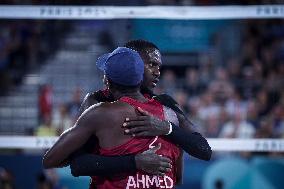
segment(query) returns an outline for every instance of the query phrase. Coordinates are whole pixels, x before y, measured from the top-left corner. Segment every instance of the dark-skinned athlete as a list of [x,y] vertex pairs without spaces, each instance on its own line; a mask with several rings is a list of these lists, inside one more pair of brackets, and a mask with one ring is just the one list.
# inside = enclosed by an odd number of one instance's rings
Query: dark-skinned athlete
[[[211,156],[211,149],[206,140],[198,133],[192,129],[190,121],[186,118],[184,113],[180,109],[175,101],[169,95],[156,95],[151,92],[156,85],[160,74],[159,70],[162,63],[159,49],[152,43],[142,40],[134,40],[126,44],[126,46],[137,51],[138,51],[144,62],[145,66],[144,80],[141,89],[142,93],[154,98],[164,105],[174,110],[178,116],[180,128],[176,126],[172,123],[172,133],[166,135],[169,131],[169,123],[158,119],[152,116],[148,115],[145,111],[141,111],[143,114],[135,119],[131,118],[127,121],[129,128],[129,132],[124,134],[135,134],[138,136],[141,134],[150,136],[157,135],[164,135],[172,142],[177,144],[192,156],[205,160],[209,160]],[[71,165],[71,169],[74,176],[85,176],[107,174],[111,175],[116,173],[127,172],[137,170],[143,170],[149,173],[156,174],[160,174],[159,170],[160,162],[161,161],[153,151],[134,155],[124,156],[105,157],[103,156],[85,153],[80,155],[76,155],[72,158]],[[113,101],[113,96],[106,90],[101,90],[87,95],[82,105],[81,112],[90,106],[98,102]],[[133,132],[141,126],[147,126],[143,132]],[[137,119],[140,121],[139,126],[137,123]]]
[[114,156],[134,154],[140,153],[158,146],[156,153],[166,160],[171,160],[166,163],[164,168],[166,173],[161,176],[148,174],[142,171],[137,171],[109,176],[99,176],[95,177],[97,189],[152,188],[156,189],[165,188],[174,188],[176,184],[178,175],[181,158],[181,152],[178,146],[172,143],[166,138],[157,136],[147,137],[141,137],[125,135],[121,127],[125,120],[130,117],[136,117],[137,113],[136,109],[138,108],[160,119],[175,122],[172,116],[169,117],[168,114],[175,114],[174,111],[165,112],[164,106],[154,99],[145,97],[140,91],[140,84],[142,83],[144,70],[144,64],[139,54],[135,51],[125,47],[119,47],[113,51],[103,56],[98,59],[99,66],[105,73],[109,86],[109,90],[114,98],[119,100],[112,102],[104,102],[93,105],[83,112],[73,127],[67,130],[61,135],[56,143],[48,150],[43,159],[43,163],[46,168],[55,167],[83,145],[94,135],[98,140],[98,146],[94,146],[98,151],[100,155],[109,156]]

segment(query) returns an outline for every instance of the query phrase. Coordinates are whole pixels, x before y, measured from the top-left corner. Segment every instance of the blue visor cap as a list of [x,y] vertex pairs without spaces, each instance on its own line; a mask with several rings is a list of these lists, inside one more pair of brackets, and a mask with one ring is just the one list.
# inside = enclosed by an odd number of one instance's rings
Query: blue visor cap
[[135,86],[141,83],[143,79],[144,69],[144,63],[138,52],[135,51],[125,47],[117,47],[112,53],[108,53],[103,55],[98,58],[96,64],[99,69],[105,72],[107,78],[108,78],[112,81],[118,84],[126,86]]

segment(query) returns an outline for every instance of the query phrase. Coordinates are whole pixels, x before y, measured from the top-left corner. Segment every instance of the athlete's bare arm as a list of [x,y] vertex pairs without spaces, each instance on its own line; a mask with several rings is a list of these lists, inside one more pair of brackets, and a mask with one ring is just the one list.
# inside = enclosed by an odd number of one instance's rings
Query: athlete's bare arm
[[94,117],[100,118],[102,116],[98,115],[97,111],[93,111],[91,110],[97,107],[91,107],[85,112],[79,118],[73,127],[63,132],[55,144],[48,150],[44,156],[43,160],[43,164],[45,168],[52,168],[61,166],[64,161],[75,151],[85,144],[88,139],[95,133],[95,128],[97,128],[92,126],[95,125],[99,125],[99,119],[94,119]]
[[[141,170],[142,169],[148,173],[153,173],[153,171],[159,169],[155,169],[160,163],[162,160],[158,159],[156,153],[148,153],[144,155],[139,154],[133,155],[132,159],[126,156],[116,157],[115,156],[111,157],[106,161],[103,156],[91,154],[85,152],[73,157],[71,164],[71,169],[74,176],[97,175],[103,171],[111,175],[111,174],[134,170],[136,163],[136,168]],[[179,117],[180,125],[183,129],[173,125],[173,130],[172,134],[165,136],[174,143],[180,146],[184,150],[191,155],[197,158],[205,160],[209,160],[212,152],[205,138],[203,138],[199,133],[195,133],[193,129],[192,131],[191,123],[183,116],[178,113]],[[129,132],[124,134],[136,134],[136,136],[147,136],[166,135],[169,131],[169,127],[168,122],[144,114],[134,119],[130,118],[129,123]],[[85,99],[83,104],[88,105],[85,108],[91,105],[91,101],[95,100],[89,95]],[[98,162],[105,165],[103,170],[97,167]],[[182,175],[183,168],[182,167],[182,161],[178,164],[181,165],[180,169],[180,175]],[[120,163],[122,161],[126,161],[129,163],[124,165]],[[139,128],[137,128],[141,126],[146,126],[146,130]],[[184,129],[189,132],[184,132]],[[130,161],[134,159],[136,161]],[[153,166],[154,163],[156,166]],[[182,156],[180,159],[182,160]]]
[[[102,111],[99,112],[94,110],[96,106],[92,106],[85,112],[80,117],[76,123],[74,127],[66,131],[60,136],[58,140],[54,145],[45,155],[43,160],[43,164],[45,168],[51,168],[60,167],[72,153],[85,144],[86,141],[98,131],[108,131],[104,133],[109,133],[105,120],[110,120],[110,118],[106,117],[106,112]],[[155,148],[139,154],[134,157],[136,162],[136,168],[144,171],[150,174],[163,175],[170,170],[170,159],[160,156],[155,153],[159,148],[155,149]],[[83,158],[78,157],[75,160],[75,164],[71,165],[71,171],[79,176],[80,175],[85,175],[84,173],[90,170],[85,170],[80,167],[75,165],[80,165],[80,160],[89,162],[89,167],[94,170],[94,175],[96,174],[96,170],[99,170],[98,174],[102,174],[109,171],[105,171],[100,168],[99,167],[96,162],[101,162],[100,165],[106,162],[111,163],[111,159],[116,157],[105,157],[101,156],[96,160],[99,160],[93,163],[97,165],[92,167],[92,162],[95,158],[88,156],[91,158]],[[108,144],[113,144],[110,139],[115,137],[103,137],[108,138],[101,143]],[[115,169],[112,173],[119,173],[124,170]],[[112,169],[108,163],[106,170]],[[123,136],[119,138],[130,138],[127,136]],[[123,119],[120,114],[117,118]],[[116,118],[113,116],[111,117],[114,119]],[[103,108],[106,110],[109,108]],[[117,130],[121,130],[118,127]]]

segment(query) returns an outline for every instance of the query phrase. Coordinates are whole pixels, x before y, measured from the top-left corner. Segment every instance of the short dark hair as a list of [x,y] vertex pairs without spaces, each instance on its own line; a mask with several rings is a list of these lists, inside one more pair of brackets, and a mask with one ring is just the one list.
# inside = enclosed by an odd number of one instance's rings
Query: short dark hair
[[141,83],[137,85],[133,86],[127,86],[119,84],[118,84],[114,82],[109,79],[108,78],[109,86],[109,87],[113,89],[122,93],[133,92],[137,91],[138,90],[139,92],[140,88]]
[[155,49],[160,50],[154,43],[141,39],[136,39],[138,40],[131,40],[126,43],[125,46],[126,47],[136,51],[139,53],[147,53],[147,50],[151,50]]

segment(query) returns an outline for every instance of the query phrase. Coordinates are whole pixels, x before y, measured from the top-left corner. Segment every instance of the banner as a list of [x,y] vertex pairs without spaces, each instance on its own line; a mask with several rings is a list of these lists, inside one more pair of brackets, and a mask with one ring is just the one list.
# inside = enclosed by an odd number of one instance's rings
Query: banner
[[284,18],[284,5],[263,5],[241,6],[47,6],[25,5],[2,5],[0,8],[0,18],[5,19],[65,19],[69,20],[100,19],[131,19],[135,18],[158,19],[175,19],[187,20],[191,19],[195,20],[230,19],[253,19]]

